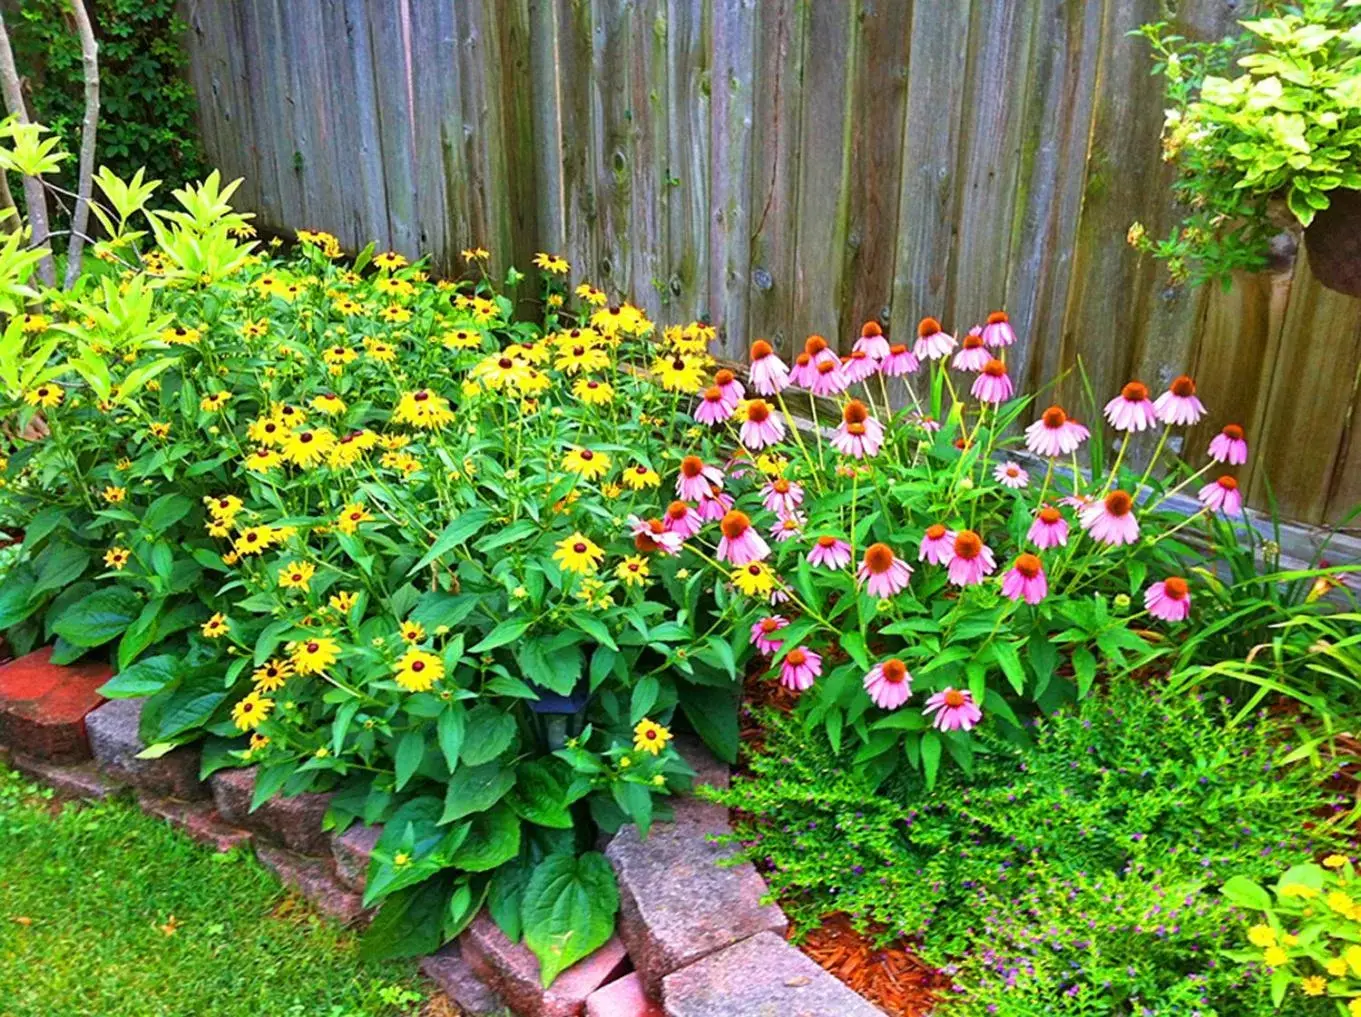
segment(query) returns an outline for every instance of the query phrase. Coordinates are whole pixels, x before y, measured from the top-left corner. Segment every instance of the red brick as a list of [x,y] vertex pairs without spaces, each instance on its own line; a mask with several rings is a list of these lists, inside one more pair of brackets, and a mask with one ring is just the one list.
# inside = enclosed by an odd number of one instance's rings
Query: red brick
[[665,1017],[661,1005],[646,996],[641,976],[635,971],[603,987],[590,995],[586,1002],[586,1017]]
[[55,762],[76,762],[91,758],[84,721],[87,714],[104,702],[96,690],[112,676],[106,665],[93,662],[61,667],[50,663],[51,650],[45,648],[0,668],[0,741],[17,752]]
[[214,800],[222,817],[229,822],[248,829],[293,851],[307,855],[329,858],[331,853],[331,837],[322,828],[322,822],[332,795],[324,793],[305,793],[290,797],[274,796],[252,812],[250,807],[255,787],[255,768],[219,770],[209,778]]
[[506,1017],[510,1013],[496,994],[474,974],[463,958],[457,942],[451,942],[432,955],[423,958],[420,963],[420,972],[457,1005],[458,1012],[466,1017]]
[[463,956],[472,971],[501,996],[516,1014],[526,1017],[583,1017],[587,998],[600,987],[627,971],[628,959],[623,945],[616,936],[591,955],[561,973],[549,988],[543,988],[540,981],[540,965],[533,953],[523,944],[511,942],[484,911],[475,920],[459,941]]
[[336,879],[329,861],[305,857],[283,849],[257,842],[256,853],[261,863],[276,875],[284,885],[301,893],[317,910],[345,924],[353,924],[366,917],[360,895],[349,891]]
[[199,780],[200,752],[196,746],[182,746],[154,759],[143,759],[138,756],[146,747],[138,734],[144,699],[117,699],[104,704],[86,717],[86,730],[96,765],[116,778],[155,794],[182,800],[209,798],[208,786]]
[[193,839],[223,852],[248,845],[253,838],[250,832],[231,825],[222,819],[210,802],[191,802],[159,797],[142,791],[138,793],[138,804],[143,811],[163,819]]

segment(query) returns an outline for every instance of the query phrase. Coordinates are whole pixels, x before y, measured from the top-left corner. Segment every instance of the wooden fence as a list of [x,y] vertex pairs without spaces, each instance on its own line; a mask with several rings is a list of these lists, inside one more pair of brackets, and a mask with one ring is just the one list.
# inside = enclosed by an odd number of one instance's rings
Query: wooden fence
[[[1245,424],[1255,452],[1245,480],[1256,505],[1273,491],[1285,516],[1312,523],[1335,519],[1361,498],[1361,304],[1321,288],[1301,255],[1229,289],[1172,287],[1164,270],[1124,242],[1133,220],[1162,236],[1177,219],[1159,146],[1163,98],[1144,43],[1129,32],[1166,14],[1156,0],[183,0],[205,143],[214,163],[246,181],[240,198],[267,226],[327,228],[355,247],[366,242],[432,255],[438,271],[459,272],[458,250],[477,243],[492,250],[497,269],[544,249],[567,255],[579,277],[641,302],[667,322],[705,316],[720,327],[724,351],[739,356],[753,337],[769,337],[788,350],[813,331],[848,342],[867,318],[904,337],[928,313],[960,332],[997,307],[1008,310],[1022,338],[1012,364],[1030,390],[1081,360],[1102,399],[1135,376],[1157,389],[1182,370],[1193,373],[1215,421]],[[1244,5],[1233,0],[1180,0],[1175,19],[1184,35],[1206,38],[1230,32]],[[1213,432],[1207,424],[1189,439],[1200,448]],[[1075,373],[1068,374],[1063,394],[1075,400]]]

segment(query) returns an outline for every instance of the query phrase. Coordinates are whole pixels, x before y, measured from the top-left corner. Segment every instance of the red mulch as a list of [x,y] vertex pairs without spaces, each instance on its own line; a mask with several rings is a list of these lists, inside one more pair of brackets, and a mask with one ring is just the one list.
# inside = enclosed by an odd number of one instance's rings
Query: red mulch
[[[856,932],[846,915],[838,913],[826,916],[820,926],[808,933],[798,945],[807,955],[858,993],[884,1009],[892,1017],[921,1017],[931,1012],[936,999],[936,991],[949,986],[949,979],[917,958],[904,940],[895,941],[883,948],[874,947],[874,937]],[[767,707],[786,712],[793,709],[798,695],[769,679],[765,668],[754,667],[746,677],[740,720],[741,739],[746,753],[760,750],[764,743],[764,731],[759,722],[759,713]]]

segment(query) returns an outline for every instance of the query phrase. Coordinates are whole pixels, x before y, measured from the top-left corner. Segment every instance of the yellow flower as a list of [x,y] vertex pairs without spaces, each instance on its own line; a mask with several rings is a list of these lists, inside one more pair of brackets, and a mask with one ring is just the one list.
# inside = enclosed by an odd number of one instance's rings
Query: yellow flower
[[258,418],[247,426],[247,434],[251,441],[262,444],[271,445],[279,445],[287,438],[287,427],[274,415]]
[[588,405],[607,405],[613,401],[614,395],[613,387],[607,382],[584,378],[579,378],[573,383],[572,391],[576,398]]
[[595,307],[604,307],[608,302],[606,294],[602,291],[586,283],[581,283],[574,291],[577,296],[590,306]]
[[647,559],[638,555],[633,555],[625,558],[615,569],[615,575],[627,585],[643,586],[650,573]]
[[64,390],[59,386],[51,383],[41,385],[25,393],[24,399],[29,405],[50,408],[58,405],[64,400]]
[[257,690],[263,693],[272,693],[283,687],[287,680],[293,673],[292,665],[286,660],[272,659],[253,672],[252,678]]
[[410,643],[417,643],[423,640],[426,635],[426,631],[423,626],[418,622],[409,620],[403,622],[400,627],[400,635],[403,640]]
[[604,550],[578,531],[556,543],[557,549],[552,556],[561,566],[566,571],[582,574],[594,573],[604,558]]
[[537,267],[546,272],[557,275],[566,275],[571,267],[563,257],[540,252],[533,257],[533,264]]
[[352,609],[357,600],[357,595],[349,591],[341,591],[329,598],[328,602],[331,607],[341,613],[346,614]]
[[1324,964],[1325,968],[1330,975],[1334,977],[1342,977],[1346,975],[1348,969],[1346,961],[1339,957],[1330,959]]
[[219,496],[205,496],[203,501],[213,519],[229,522],[236,516],[243,506],[242,500],[234,495],[223,495]]
[[601,493],[604,498],[612,500],[618,498],[622,493],[623,489],[619,484],[612,482],[606,482],[600,486]]
[[1326,990],[1327,984],[1326,979],[1321,976],[1314,975],[1305,977],[1301,981],[1300,986],[1303,993],[1308,996],[1318,996],[1323,995]]
[[1263,956],[1264,961],[1268,966],[1275,967],[1281,967],[1288,963],[1288,956],[1284,950],[1278,946],[1270,946],[1265,949]]
[[117,504],[123,502],[126,497],[126,489],[121,487],[109,485],[105,487],[102,493],[104,500],[111,504]]
[[122,570],[127,564],[130,559],[130,551],[126,548],[115,546],[107,550],[103,557],[104,564],[109,567],[116,570]]
[[310,588],[310,580],[315,572],[315,566],[308,562],[301,562],[295,561],[282,568],[278,574],[278,585],[282,588],[296,588],[307,592]]
[[444,671],[442,660],[437,655],[413,648],[407,651],[395,664],[394,680],[405,689],[412,692],[421,692],[429,690],[437,680],[443,677]]
[[561,308],[565,302],[563,295],[559,293],[552,293],[547,296],[546,303],[547,307],[555,310]]
[[645,488],[655,488],[660,486],[661,479],[657,472],[644,464],[637,464],[624,471],[621,479],[625,486],[636,491]]
[[551,387],[551,380],[541,372],[531,367],[526,367],[521,374],[514,379],[514,384],[520,393],[529,397],[537,396]]
[[354,349],[340,345],[333,345],[324,350],[322,354],[323,362],[332,367],[340,367],[348,364],[357,359],[358,354]]
[[629,768],[632,764],[632,759],[626,755],[620,758],[619,765],[621,769]]
[[1343,892],[1339,891],[1333,891],[1326,895],[1325,902],[1330,909],[1342,915],[1349,915],[1355,905],[1350,896]]
[[237,728],[243,731],[254,730],[265,720],[273,706],[273,701],[262,696],[257,692],[253,691],[234,706],[232,712],[232,718]]
[[506,355],[494,355],[484,359],[474,366],[470,374],[471,379],[480,383],[489,390],[497,390],[517,383],[523,376],[527,369],[525,365]]
[[386,307],[379,311],[378,316],[384,320],[393,323],[400,323],[408,321],[412,316],[412,311],[394,304]]
[[152,435],[157,438],[163,439],[169,436],[171,427],[169,423],[153,421],[149,425],[149,429]]
[[37,333],[45,331],[50,326],[50,320],[47,315],[39,314],[29,314],[27,313],[21,316],[21,330],[25,333]]
[[590,480],[597,479],[609,471],[610,461],[608,455],[588,449],[572,449],[565,456],[562,463],[563,468]]
[[656,723],[644,717],[634,728],[634,743],[635,751],[647,752],[654,756],[659,755],[664,749],[673,736],[667,728]]
[[299,675],[308,675],[324,671],[339,659],[339,645],[331,638],[316,638],[310,640],[289,644],[290,661]]
[[1319,892],[1317,889],[1301,883],[1292,883],[1282,886],[1279,890],[1279,895],[1283,897],[1290,898],[1311,899],[1317,896]]
[[1361,1017],[1361,997],[1352,998],[1348,1005],[1348,1010],[1351,1017]]
[[1269,926],[1264,924],[1258,924],[1248,929],[1248,939],[1255,946],[1262,948],[1276,945],[1277,939],[1275,931]]
[[283,453],[286,458],[303,468],[309,468],[323,461],[336,443],[335,435],[327,428],[303,429],[290,434],[284,443]]
[[704,385],[704,377],[697,362],[693,361],[682,355],[661,357],[654,361],[652,371],[659,379],[664,389],[689,394],[697,393]]
[[409,424],[420,429],[439,429],[451,422],[454,418],[447,399],[427,389],[420,389],[413,392],[404,393],[401,397],[392,418],[396,422]]
[[392,363],[396,356],[396,350],[392,345],[379,340],[366,338],[364,342],[367,356],[381,363]]
[[1322,864],[1326,867],[1335,869],[1339,869],[1345,866],[1348,862],[1348,857],[1338,854],[1332,854],[1323,859]]
[[268,737],[256,733],[254,733],[250,736],[248,752],[253,753],[261,751],[269,744],[270,740]]
[[241,328],[242,336],[246,338],[260,338],[266,335],[269,329],[268,319],[259,319],[257,320],[248,320],[244,322]]
[[221,613],[214,613],[201,627],[201,632],[204,637],[211,639],[218,639],[228,632],[228,625],[225,616]]
[[260,472],[266,472],[279,466],[284,460],[283,454],[274,449],[261,445],[243,461],[247,469]]
[[443,334],[440,340],[445,347],[452,350],[479,349],[483,340],[480,332],[469,329],[457,329]]
[[400,269],[408,264],[407,259],[402,255],[394,251],[386,251],[373,256],[372,263],[378,268],[390,271]]
[[271,527],[265,526],[255,526],[243,530],[237,538],[233,545],[235,550],[238,554],[253,554],[262,552],[277,541],[277,535]]
[[319,412],[329,415],[335,415],[344,413],[348,405],[339,397],[330,393],[326,393],[316,396],[311,402],[311,406]]
[[732,570],[730,577],[735,587],[747,596],[766,596],[776,587],[776,577],[770,567],[763,562],[753,562]]
[[363,522],[371,521],[373,517],[366,509],[364,505],[356,502],[348,504],[340,514],[337,520],[336,526],[343,534],[353,534]]
[[573,375],[584,372],[607,370],[610,364],[610,356],[602,349],[592,345],[579,344],[560,350],[554,365],[557,370]]
[[224,408],[231,399],[231,393],[224,391],[220,391],[210,395],[205,395],[200,402],[200,409],[206,412],[215,412]]
[[200,333],[199,329],[180,326],[161,331],[161,339],[165,342],[172,345],[194,345],[200,340]]
[[471,263],[475,261],[485,261],[489,259],[490,254],[486,249],[479,247],[461,250],[461,256],[467,263]]
[[350,316],[358,314],[362,312],[364,306],[352,299],[345,296],[333,301],[333,306],[337,312],[346,316]]

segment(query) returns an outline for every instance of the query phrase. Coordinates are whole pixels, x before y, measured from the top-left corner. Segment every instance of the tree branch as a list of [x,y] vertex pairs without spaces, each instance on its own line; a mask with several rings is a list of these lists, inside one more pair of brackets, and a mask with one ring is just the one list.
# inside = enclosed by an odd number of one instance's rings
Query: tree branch
[[[7,109],[21,123],[26,124],[30,122],[24,102],[18,74],[2,12],[0,14],[0,87]],[[23,178],[28,219],[34,245],[41,245],[48,239],[49,231],[45,193],[40,178],[26,176]],[[38,279],[51,288],[56,285],[55,268],[50,252],[37,264]]]
[[79,179],[63,288],[70,290],[81,273],[83,248],[88,224],[100,104],[100,83],[98,63],[98,46],[84,0],[70,0],[81,44],[85,97],[85,104],[79,160]]

